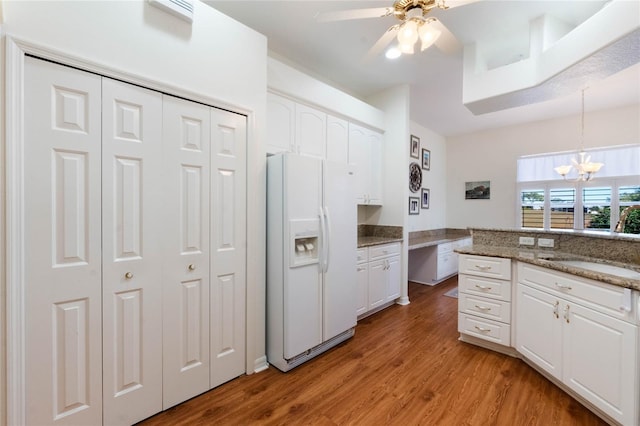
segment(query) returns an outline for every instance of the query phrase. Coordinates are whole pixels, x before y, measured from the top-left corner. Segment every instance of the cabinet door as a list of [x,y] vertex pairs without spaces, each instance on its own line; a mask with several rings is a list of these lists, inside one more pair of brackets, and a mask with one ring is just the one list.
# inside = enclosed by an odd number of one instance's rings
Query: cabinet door
[[400,256],[395,256],[387,259],[387,289],[386,300],[390,301],[394,300],[400,296],[401,273]]
[[368,204],[375,205],[382,205],[382,175],[383,171],[382,162],[382,134],[368,130],[367,133],[367,146],[369,153],[369,178],[368,191],[369,199]]
[[25,424],[42,425],[101,424],[102,413],[101,224],[101,77],[30,57],[25,57],[24,128],[24,262],[22,268],[24,275],[25,366],[24,377]]
[[369,151],[367,147],[366,129],[349,122],[348,160],[350,164],[356,166],[356,200],[358,204],[366,204],[368,201],[368,190],[370,175],[370,160]]
[[343,163],[348,163],[348,140],[349,136],[348,131],[348,121],[329,115],[327,115],[327,128],[326,151],[326,156],[327,160]]
[[561,380],[562,344],[562,329],[560,299],[551,295],[518,283],[517,287],[516,332],[516,347],[519,352],[555,377]]
[[266,150],[267,154],[273,154],[281,152],[295,152],[295,103],[291,100],[268,92],[267,97],[267,131]]
[[163,410],[209,389],[209,204],[210,136],[210,108],[200,104],[172,97],[166,95],[163,100],[163,139],[165,180],[164,184],[166,225],[164,229],[165,236],[163,286],[163,383]]
[[163,174],[162,153],[162,94],[145,89],[103,77],[102,110],[103,260],[103,384],[104,424],[134,423],[162,410],[162,357],[157,354],[162,354],[162,247],[164,242],[163,207],[163,187],[157,183]]
[[368,293],[369,279],[368,266],[365,262],[364,264],[358,264],[356,269],[357,281],[357,304],[356,315],[360,315],[364,313],[368,310]]
[[323,159],[326,158],[326,132],[327,128],[326,123],[327,118],[326,113],[304,105],[296,104],[295,108],[296,112],[296,118],[295,129],[297,149],[300,154],[307,155]]
[[637,326],[608,316],[579,305],[562,302],[561,319],[564,326],[563,343],[563,382],[576,392],[621,424],[636,424],[637,420],[634,416],[637,392],[634,386],[638,373],[638,361],[636,353],[638,335]]
[[456,273],[457,271],[457,256],[452,252],[448,252],[446,253],[438,254],[437,265],[437,279],[441,279]]
[[375,308],[385,303],[387,292],[387,272],[385,259],[369,263],[369,283],[368,306],[368,310]]

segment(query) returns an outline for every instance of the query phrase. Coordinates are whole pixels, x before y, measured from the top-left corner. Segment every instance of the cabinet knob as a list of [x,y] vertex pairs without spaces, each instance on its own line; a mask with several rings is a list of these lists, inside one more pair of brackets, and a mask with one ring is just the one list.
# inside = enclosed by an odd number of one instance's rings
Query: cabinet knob
[[192,263],[188,265],[188,269],[191,271],[195,270],[196,268],[195,264]]
[[125,275],[124,275],[126,279],[130,279],[133,278],[133,273],[131,272],[126,272]]

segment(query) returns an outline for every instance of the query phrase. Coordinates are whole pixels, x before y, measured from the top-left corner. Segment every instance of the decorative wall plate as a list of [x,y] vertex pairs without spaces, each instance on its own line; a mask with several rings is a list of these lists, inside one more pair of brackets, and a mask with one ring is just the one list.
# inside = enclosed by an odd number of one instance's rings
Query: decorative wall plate
[[409,169],[409,187],[412,192],[417,192],[420,190],[422,182],[422,172],[419,164],[415,162],[411,162]]

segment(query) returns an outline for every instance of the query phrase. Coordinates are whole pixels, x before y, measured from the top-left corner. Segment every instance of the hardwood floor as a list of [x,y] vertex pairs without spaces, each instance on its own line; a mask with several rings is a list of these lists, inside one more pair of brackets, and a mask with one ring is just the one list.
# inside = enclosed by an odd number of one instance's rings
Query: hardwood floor
[[455,277],[435,287],[409,283],[410,306],[395,305],[359,322],[354,338],[287,373],[282,373],[272,366],[266,371],[237,379],[144,421],[144,426],[161,425],[404,425],[604,425],[603,421],[520,360],[457,341],[457,299],[442,295],[458,284]]

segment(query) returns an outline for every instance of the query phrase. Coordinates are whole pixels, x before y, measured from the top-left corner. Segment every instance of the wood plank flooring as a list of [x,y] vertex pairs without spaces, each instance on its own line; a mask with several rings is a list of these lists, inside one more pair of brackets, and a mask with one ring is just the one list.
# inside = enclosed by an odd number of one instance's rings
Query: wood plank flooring
[[459,425],[541,425],[605,425],[603,421],[520,360],[457,341],[457,299],[442,295],[458,284],[455,277],[435,287],[409,283],[410,306],[395,305],[359,322],[354,338],[285,374],[272,367],[263,372],[239,378],[144,421],[142,425]]

